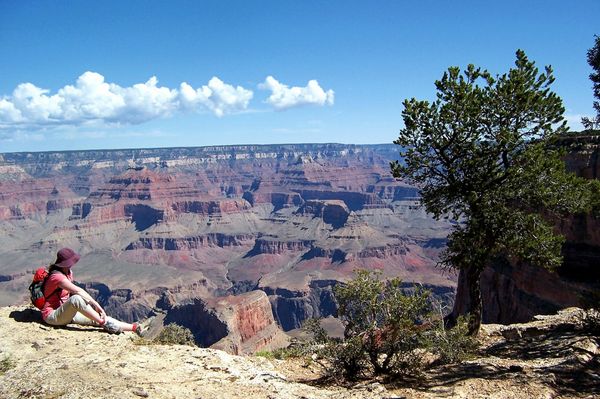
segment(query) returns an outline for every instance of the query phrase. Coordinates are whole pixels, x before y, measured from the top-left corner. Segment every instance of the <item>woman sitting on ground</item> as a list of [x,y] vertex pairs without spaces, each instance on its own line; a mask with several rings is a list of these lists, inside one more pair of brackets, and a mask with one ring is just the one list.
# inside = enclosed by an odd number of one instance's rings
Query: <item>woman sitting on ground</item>
[[63,248],[57,252],[57,259],[49,268],[49,273],[44,286],[45,305],[42,309],[42,318],[48,324],[56,326],[62,326],[72,323],[82,325],[91,325],[100,326],[109,332],[117,334],[123,331],[132,331],[141,336],[143,332],[142,326],[137,323],[129,324],[107,316],[103,308],[82,288],[73,283],[73,274],[70,268],[80,260],[79,255],[69,248]]

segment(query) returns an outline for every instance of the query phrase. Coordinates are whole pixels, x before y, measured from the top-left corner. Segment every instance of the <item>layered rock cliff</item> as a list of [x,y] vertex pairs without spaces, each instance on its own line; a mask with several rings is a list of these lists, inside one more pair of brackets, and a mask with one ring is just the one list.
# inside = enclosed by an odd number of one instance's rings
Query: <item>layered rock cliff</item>
[[[83,255],[74,270],[76,278],[97,294],[114,314],[132,321],[167,303],[182,305],[186,301],[208,304],[209,299],[256,290],[267,292],[274,319],[286,329],[296,328],[308,317],[334,314],[330,291],[336,281],[346,281],[357,268],[381,269],[386,275],[451,289],[455,283],[455,276],[442,274],[435,266],[441,246],[429,245],[432,241],[443,242],[450,225],[435,221],[416,205],[417,189],[392,178],[388,163],[398,155],[394,145],[301,144],[281,145],[3,154],[0,164],[8,173],[0,206],[0,232],[4,245],[0,253],[6,261],[0,263],[0,305],[26,301],[27,271],[52,261],[58,248],[68,245]],[[226,323],[228,335],[237,329]],[[201,324],[192,323],[199,337]],[[215,336],[219,336],[219,323],[214,323]],[[200,281],[195,289],[185,288]]]

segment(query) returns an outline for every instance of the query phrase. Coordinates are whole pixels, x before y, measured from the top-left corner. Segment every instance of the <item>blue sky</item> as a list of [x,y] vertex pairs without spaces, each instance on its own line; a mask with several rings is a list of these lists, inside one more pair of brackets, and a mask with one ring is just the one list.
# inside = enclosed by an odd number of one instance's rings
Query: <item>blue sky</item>
[[557,79],[553,89],[564,99],[567,119],[575,130],[581,115],[591,115],[593,99],[585,53],[600,30],[594,19],[600,12],[600,1],[417,1],[100,1],[0,1],[0,152],[81,149],[218,145],[225,144],[321,142],[362,143],[392,143],[402,125],[402,101],[406,98],[432,99],[435,94],[433,82],[450,66],[472,63],[499,74],[513,65],[515,49],[521,48],[541,67],[552,64]]

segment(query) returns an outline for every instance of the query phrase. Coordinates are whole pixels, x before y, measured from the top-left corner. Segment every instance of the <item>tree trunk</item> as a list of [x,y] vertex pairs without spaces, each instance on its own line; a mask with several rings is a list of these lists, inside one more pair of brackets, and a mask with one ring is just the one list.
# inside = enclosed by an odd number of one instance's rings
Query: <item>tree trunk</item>
[[460,315],[469,315],[468,324],[469,322],[469,334],[473,335],[478,333],[482,319],[482,304],[480,280],[482,268],[470,266],[471,267],[460,268],[456,296],[453,310],[445,319],[446,328],[453,327]]
[[482,321],[482,304],[480,280],[482,270],[477,267],[469,267],[466,271],[467,283],[469,294],[470,308],[468,312],[469,316],[468,327],[468,335],[477,335]]

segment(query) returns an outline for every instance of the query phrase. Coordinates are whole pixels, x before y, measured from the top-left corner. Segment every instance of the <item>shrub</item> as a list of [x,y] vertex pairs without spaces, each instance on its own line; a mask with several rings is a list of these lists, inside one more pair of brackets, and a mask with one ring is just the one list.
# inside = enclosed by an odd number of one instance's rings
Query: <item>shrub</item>
[[438,364],[459,361],[470,355],[476,346],[475,338],[467,337],[468,325],[464,319],[460,319],[456,328],[445,329],[441,318],[436,321],[432,318],[430,293],[418,286],[406,293],[401,288],[401,282],[398,278],[385,281],[381,279],[381,274],[373,271],[357,271],[355,278],[344,285],[339,285],[333,290],[339,305],[338,316],[345,325],[344,339],[336,340],[329,338],[317,321],[309,321],[304,325],[313,335],[313,341],[304,348],[307,353],[315,353],[313,357],[329,377],[349,380],[376,375],[386,375],[401,378],[410,378],[419,377],[426,365],[427,351],[438,356]]
[[324,344],[328,342],[329,338],[327,333],[320,324],[319,319],[313,318],[304,321],[301,329],[307,332],[312,336],[312,343],[317,344]]
[[333,292],[339,305],[338,316],[345,325],[344,339],[340,341],[329,339],[318,323],[308,322],[305,327],[313,333],[313,350],[322,361],[318,363],[324,368],[327,375],[351,380],[371,374],[416,375],[423,365],[416,350],[424,345],[424,327],[429,311],[428,292],[416,286],[411,294],[404,294],[400,287],[402,282],[398,279],[382,281],[380,273],[369,271],[357,271],[355,278],[346,284],[337,286]]
[[460,316],[457,321],[456,325],[452,328],[445,328],[443,318],[438,319],[437,328],[432,328],[428,334],[428,347],[432,352],[438,356],[438,363],[446,364],[451,363],[455,363],[471,358],[478,346],[477,340],[473,336],[468,334],[468,319],[464,316]]
[[303,346],[291,346],[286,348],[279,348],[272,351],[265,350],[257,351],[254,355],[259,357],[263,357],[269,359],[275,359],[282,360],[292,358],[303,357],[306,353]]
[[172,323],[165,326],[160,333],[154,340],[154,342],[159,344],[176,345],[187,345],[194,346],[196,345],[193,334],[189,329],[174,323]]

